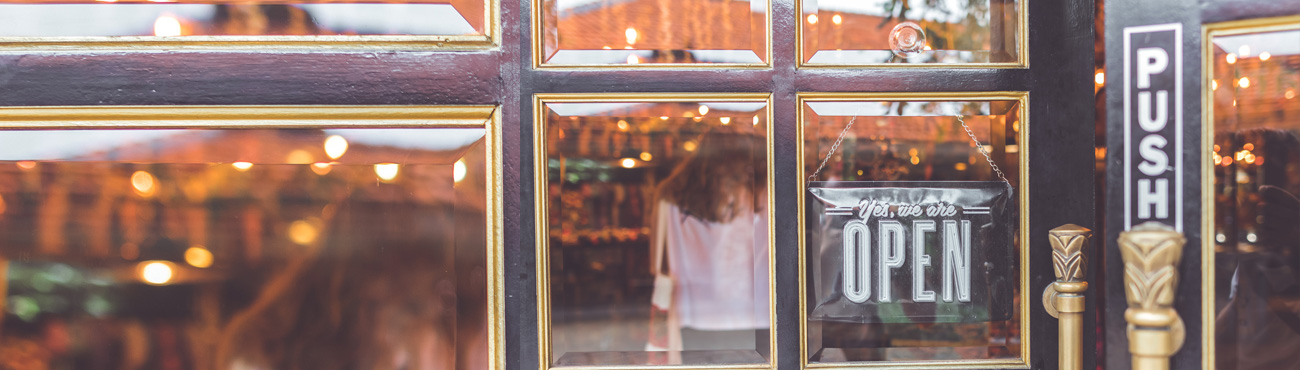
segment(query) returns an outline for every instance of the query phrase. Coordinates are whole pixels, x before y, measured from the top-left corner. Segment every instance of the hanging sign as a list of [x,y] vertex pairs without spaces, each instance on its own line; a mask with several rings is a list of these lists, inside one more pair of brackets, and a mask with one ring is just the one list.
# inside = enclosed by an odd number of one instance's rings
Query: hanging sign
[[1182,188],[1183,167],[1181,162],[1183,121],[1182,114],[1182,25],[1178,23],[1129,27],[1124,29],[1124,172],[1125,230],[1150,220],[1173,226],[1177,231],[1182,231]]
[[811,283],[809,292],[810,320],[863,323],[884,322],[981,322],[1010,319],[1013,306],[1016,257],[1013,234],[1017,217],[1009,185],[1003,182],[872,182],[837,181],[833,182],[810,182],[808,187],[806,255]]

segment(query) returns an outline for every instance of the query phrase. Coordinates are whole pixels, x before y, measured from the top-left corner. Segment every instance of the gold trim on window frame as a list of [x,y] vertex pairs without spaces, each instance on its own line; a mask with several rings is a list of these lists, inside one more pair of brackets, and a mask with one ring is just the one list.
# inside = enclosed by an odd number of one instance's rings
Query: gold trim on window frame
[[545,127],[545,103],[665,102],[760,102],[765,104],[767,172],[767,213],[769,220],[773,219],[775,202],[774,160],[773,116],[771,94],[767,93],[549,93],[533,95],[534,176],[536,237],[536,255],[539,369],[590,370],[623,370],[646,369],[696,370],[719,369],[746,370],[774,369],[777,365],[777,343],[778,333],[776,323],[775,244],[773,222],[768,225],[769,281],[769,316],[771,332],[769,336],[769,360],[767,364],[709,365],[659,365],[563,366],[551,366],[550,319],[549,238],[547,157]]
[[496,106],[300,106],[74,106],[0,107],[0,130],[80,130],[191,129],[380,128],[484,128],[484,139],[486,199],[485,209],[487,288],[488,370],[505,370],[504,272],[503,267],[504,245],[502,177],[503,165],[502,149],[501,112]]
[[697,70],[720,69],[767,69],[772,67],[773,49],[773,31],[772,0],[748,0],[751,1],[764,1],[766,10],[764,40],[765,38],[765,52],[764,61],[760,63],[663,63],[627,64],[563,64],[545,63],[545,52],[542,37],[545,31],[542,6],[545,0],[532,0],[532,30],[531,34],[532,54],[532,65],[534,69],[559,70],[670,70],[693,69]]
[[[1019,230],[1017,236],[1021,243],[1019,254],[1020,304],[1020,334],[1021,346],[1019,359],[991,359],[912,361],[847,362],[837,363],[809,363],[807,341],[807,287],[805,210],[801,201],[798,210],[798,255],[799,319],[800,325],[799,340],[800,368],[805,369],[862,369],[883,370],[906,369],[1029,369],[1031,361],[1031,302],[1037,301],[1030,292],[1029,253],[1030,240],[1029,229],[1029,140],[1030,135],[1029,98],[1027,92],[1010,91],[1006,92],[900,92],[878,93],[798,93],[797,98],[796,160],[798,164],[794,178],[800,199],[807,193],[806,183],[803,128],[805,120],[804,107],[806,102],[945,101],[1018,101],[1021,123],[1017,138],[1019,147],[1019,184],[1017,198],[1019,205]],[[1051,249],[1044,249],[1042,253],[1048,253]]]
[[1202,114],[1201,172],[1202,214],[1201,236],[1202,270],[1201,288],[1202,300],[1202,368],[1208,370],[1214,369],[1216,360],[1215,324],[1216,312],[1215,278],[1216,269],[1215,242],[1213,238],[1215,225],[1215,219],[1213,147],[1215,138],[1214,129],[1214,103],[1213,90],[1210,85],[1205,83],[1214,79],[1213,54],[1214,50],[1213,37],[1277,31],[1300,30],[1300,15],[1279,17],[1257,18],[1208,24],[1202,25],[1202,62],[1203,70],[1201,94]]
[[60,52],[93,51],[301,51],[328,52],[353,51],[454,51],[485,50],[497,48],[501,43],[500,0],[483,0],[485,23],[482,35],[371,35],[237,36],[192,36],[170,37],[146,36],[119,36],[105,37],[95,36],[49,37],[42,36],[0,37],[0,50],[5,52],[56,51]]
[[796,45],[796,63],[798,69],[845,69],[900,68],[940,68],[944,69],[961,68],[1025,69],[1029,68],[1028,39],[1028,4],[1031,0],[1018,0],[1019,8],[1016,45],[1017,51],[1017,62],[962,63],[811,63],[805,62],[804,37],[804,30],[805,26],[803,8],[803,0],[793,0],[795,4],[796,23],[797,23],[795,39]]

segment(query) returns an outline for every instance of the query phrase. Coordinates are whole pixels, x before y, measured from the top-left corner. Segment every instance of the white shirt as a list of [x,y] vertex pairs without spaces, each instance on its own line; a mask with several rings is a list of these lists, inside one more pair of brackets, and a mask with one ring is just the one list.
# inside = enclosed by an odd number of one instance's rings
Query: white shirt
[[667,260],[675,284],[672,308],[677,313],[682,327],[700,330],[727,330],[764,329],[770,326],[769,256],[766,212],[742,212],[729,222],[717,223],[686,215],[677,206],[661,200],[658,206],[662,223],[656,227],[665,228]]

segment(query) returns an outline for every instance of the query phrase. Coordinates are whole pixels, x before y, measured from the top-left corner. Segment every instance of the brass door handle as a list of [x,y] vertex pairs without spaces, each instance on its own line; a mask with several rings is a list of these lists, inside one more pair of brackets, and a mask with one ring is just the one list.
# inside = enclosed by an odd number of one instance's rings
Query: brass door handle
[[1090,243],[1091,230],[1074,224],[1067,224],[1048,231],[1051,244],[1054,270],[1057,281],[1047,286],[1043,294],[1043,303],[1046,310],[1050,315],[1059,319],[1059,369],[1064,370],[1082,370],[1082,324],[1085,301],[1087,262],[1086,252]]
[[1128,337],[1133,370],[1164,370],[1169,368],[1169,357],[1180,349],[1185,339],[1185,329],[1182,319],[1173,308],[1173,303],[1178,281],[1178,267],[1186,240],[1183,235],[1167,225],[1154,222],[1147,222],[1121,233],[1118,241],[1124,265],[1124,279],[1128,308],[1125,313],[1125,318],[1128,323]]

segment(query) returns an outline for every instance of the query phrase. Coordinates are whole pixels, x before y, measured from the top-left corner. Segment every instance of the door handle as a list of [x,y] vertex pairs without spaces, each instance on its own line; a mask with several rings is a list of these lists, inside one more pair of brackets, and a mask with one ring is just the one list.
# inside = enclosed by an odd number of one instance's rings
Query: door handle
[[1178,283],[1178,267],[1186,240],[1183,235],[1166,225],[1155,222],[1146,222],[1120,234],[1118,242],[1124,265],[1124,279],[1128,308],[1125,313],[1130,352],[1132,356],[1132,368],[1136,370],[1169,370],[1169,357],[1180,349],[1185,339],[1185,327],[1182,319],[1172,307]]
[[1082,370],[1082,324],[1085,301],[1087,262],[1086,252],[1090,243],[1091,230],[1074,224],[1066,224],[1049,231],[1049,238],[1052,248],[1052,257],[1056,281],[1047,286],[1043,294],[1043,303],[1046,310],[1050,315],[1059,319],[1059,370]]

